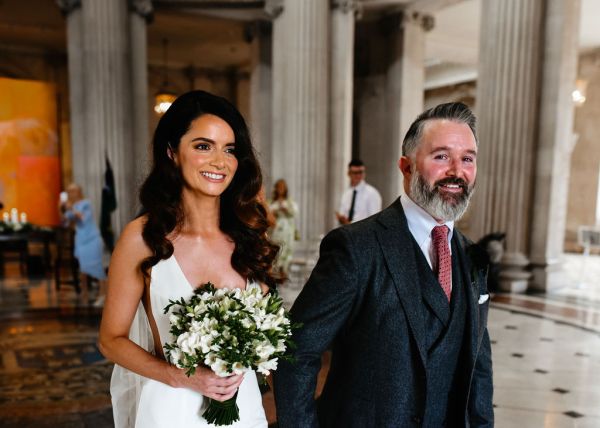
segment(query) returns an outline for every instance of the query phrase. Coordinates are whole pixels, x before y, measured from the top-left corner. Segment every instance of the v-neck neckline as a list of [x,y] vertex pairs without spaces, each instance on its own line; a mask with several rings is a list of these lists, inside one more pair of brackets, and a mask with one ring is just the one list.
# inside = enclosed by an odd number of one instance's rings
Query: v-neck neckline
[[[197,291],[195,290],[199,288],[199,286],[194,287],[193,285],[188,279],[186,275],[174,254],[174,252],[170,258],[173,259],[174,263],[186,284],[193,291]],[[246,280],[245,287],[241,290],[247,290],[248,288],[249,282],[247,278]],[[238,287],[230,288],[232,287],[219,287],[215,284],[216,289],[217,288],[224,288],[233,290],[234,289]]]

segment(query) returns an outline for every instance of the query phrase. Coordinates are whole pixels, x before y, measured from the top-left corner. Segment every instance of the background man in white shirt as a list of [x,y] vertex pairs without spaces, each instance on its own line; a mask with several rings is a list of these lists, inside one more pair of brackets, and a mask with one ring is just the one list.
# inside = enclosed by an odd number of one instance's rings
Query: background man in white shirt
[[382,205],[382,200],[378,191],[372,186],[365,182],[366,168],[363,162],[359,159],[353,159],[348,166],[348,175],[350,179],[350,188],[347,189],[342,196],[338,212],[336,212],[337,219],[341,225],[352,223],[361,220],[381,211]]

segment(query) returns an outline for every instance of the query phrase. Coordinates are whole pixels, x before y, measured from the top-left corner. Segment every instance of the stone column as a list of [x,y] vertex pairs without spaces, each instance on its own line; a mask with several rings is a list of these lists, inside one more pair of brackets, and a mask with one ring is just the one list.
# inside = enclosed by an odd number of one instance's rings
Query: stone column
[[148,89],[146,47],[146,22],[151,19],[152,7],[150,0],[109,1],[77,0],[58,0],[57,3],[67,18],[71,143],[74,180],[82,186],[86,196],[92,203],[97,220],[99,216],[106,155],[110,159],[115,176],[118,206],[113,227],[118,234],[124,224],[130,220],[135,210],[137,182],[145,171],[149,143],[148,126]]
[[87,154],[86,135],[84,125],[85,96],[83,64],[83,40],[81,0],[58,0],[57,4],[66,18],[69,90],[69,103],[70,107],[69,116],[70,140],[73,169],[73,181],[87,189],[87,183],[85,179],[85,167],[81,164],[88,158]]
[[[402,193],[402,177],[397,166],[398,160],[401,156],[402,140],[411,123],[423,109],[425,70],[424,63],[425,41],[424,33],[433,27],[433,18],[415,11],[409,13],[389,15],[382,20],[381,28],[387,38],[388,54],[383,95],[384,104],[382,111],[384,117],[385,137],[377,141],[361,141],[361,155],[367,167],[367,180],[372,182],[381,192],[384,207],[395,200]],[[360,126],[371,126],[367,122]]]
[[263,173],[265,190],[268,197],[273,184],[272,173],[272,122],[271,118],[272,110],[272,42],[271,38],[272,28],[271,23],[266,21],[258,21],[250,25],[252,58],[250,81],[250,116],[248,120],[253,140],[261,165]]
[[353,102],[355,13],[359,3],[354,0],[332,0],[331,25],[331,69],[330,74],[331,78],[330,121],[330,135],[328,149],[328,185],[327,230],[335,227],[337,223],[334,213],[338,210],[342,194],[348,185],[347,166],[350,161],[352,153],[352,124]]
[[134,178],[129,185],[135,207],[137,207],[137,192],[141,183],[149,171],[150,165],[151,140],[149,129],[149,116],[152,112],[149,104],[148,85],[147,34],[147,24],[153,19],[153,9],[151,0],[130,0],[129,26],[131,58],[130,59],[132,96],[131,100],[132,126],[132,143],[133,157]]
[[564,285],[564,278],[560,266],[565,234],[568,191],[569,171],[573,137],[574,107],[571,94],[575,86],[578,57],[578,42],[580,11],[580,0],[547,0],[545,15],[543,75],[541,83],[541,98],[539,118],[539,136],[536,155],[534,208],[532,212],[532,229],[530,241],[530,257],[533,275],[531,286],[537,290],[545,291]]
[[315,239],[325,231],[326,217],[332,214],[327,212],[327,189],[324,185],[327,179],[328,99],[329,4],[322,0],[284,0],[282,13],[275,19],[273,29],[273,153],[273,179],[284,178],[289,183],[290,197],[297,201],[299,208],[298,223],[302,239]]
[[525,291],[531,274],[527,270],[533,190],[531,178],[535,167],[534,156],[536,146],[540,64],[543,33],[542,29],[543,7],[544,0],[508,0],[500,2],[488,1],[482,2],[482,12],[479,77],[477,87],[477,111],[479,126],[479,141],[477,189],[472,206],[476,237],[492,232],[506,232],[506,252],[502,263],[501,286],[504,291]]
[[83,78],[86,95],[84,118],[87,152],[86,159],[74,159],[74,170],[78,170],[80,175],[85,177],[85,190],[98,213],[100,205],[105,161],[106,154],[112,163],[115,176],[116,190],[118,207],[113,226],[118,235],[125,223],[131,219],[134,207],[134,196],[131,191],[131,184],[135,179],[132,137],[133,133],[132,91],[130,62],[131,48],[129,37],[128,3],[121,0],[83,0],[83,25],[85,29],[83,41],[84,57],[84,73]]

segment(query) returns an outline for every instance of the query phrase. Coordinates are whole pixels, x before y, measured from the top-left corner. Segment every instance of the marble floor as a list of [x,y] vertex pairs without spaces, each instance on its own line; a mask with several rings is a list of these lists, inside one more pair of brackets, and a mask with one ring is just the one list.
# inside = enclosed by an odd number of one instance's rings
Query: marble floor
[[[600,256],[565,255],[565,285],[549,294],[494,295],[489,316],[489,331],[492,342],[494,370],[496,427],[600,427],[600,279]],[[97,289],[85,290],[78,296],[72,286],[64,284],[58,292],[52,279],[22,279],[18,267],[8,264],[5,278],[0,278],[0,427],[112,427],[112,419],[108,386],[112,365],[99,353],[95,343],[101,312],[89,304],[95,297]],[[314,263],[314,252],[301,259],[292,272],[290,283],[282,287],[281,294],[288,303],[292,302],[300,289],[303,279]],[[267,390],[262,398],[270,421],[276,427],[272,394]],[[328,356],[324,355],[324,372],[328,365]]]

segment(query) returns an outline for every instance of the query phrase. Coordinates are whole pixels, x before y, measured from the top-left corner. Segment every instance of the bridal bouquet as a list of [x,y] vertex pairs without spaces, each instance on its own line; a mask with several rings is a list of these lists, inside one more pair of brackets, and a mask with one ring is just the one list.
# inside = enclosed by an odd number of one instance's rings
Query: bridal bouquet
[[[213,284],[208,283],[199,287],[188,300],[182,298],[178,301],[170,300],[170,304],[164,308],[165,315],[170,311],[170,331],[176,341],[164,345],[168,360],[179,368],[184,369],[189,377],[193,374],[198,366],[208,366],[220,377],[243,373],[247,370],[255,370],[266,375],[277,368],[278,358],[284,357],[287,347],[292,345],[291,336],[292,326],[289,319],[289,315],[282,305],[282,299],[276,294],[263,294],[259,286],[249,286],[246,290],[215,288]],[[239,410],[236,402],[237,395],[223,402],[209,399],[209,404],[202,416],[209,422],[218,425],[229,425],[239,420]]]

